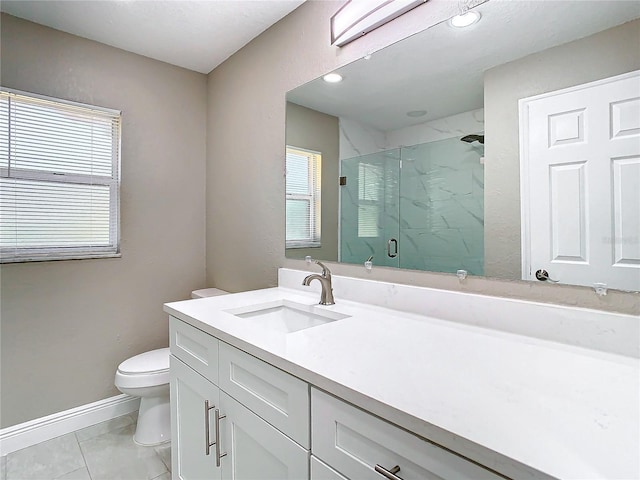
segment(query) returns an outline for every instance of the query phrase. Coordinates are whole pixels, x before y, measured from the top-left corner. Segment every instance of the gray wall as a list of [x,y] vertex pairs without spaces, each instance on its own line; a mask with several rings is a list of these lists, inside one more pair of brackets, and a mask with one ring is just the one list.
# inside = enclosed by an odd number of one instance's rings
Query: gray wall
[[521,245],[520,200],[519,119],[518,100],[524,98],[594,81],[639,69],[640,65],[640,20],[636,20],[597,34],[547,50],[489,70],[485,74],[485,275],[503,278],[520,278],[521,268]]
[[303,259],[308,255],[318,259],[337,261],[338,257],[338,217],[339,137],[339,121],[337,117],[325,114],[287,101],[286,110],[286,144],[322,153],[321,176],[321,199],[322,203],[321,218],[321,248],[311,248],[286,249],[286,256],[290,258]]
[[1,76],[2,86],[122,110],[123,114],[121,212],[122,258],[110,259],[10,264],[1,266],[1,405],[0,416],[4,427],[119,394],[112,383],[118,363],[135,354],[168,345],[168,320],[162,309],[163,302],[187,298],[191,290],[205,286],[205,164],[206,76],[188,71],[2,14],[1,37]]
[[[208,75],[207,192],[207,275],[209,284],[231,291],[240,291],[276,285],[278,266],[317,270],[300,260],[286,259],[284,244],[284,205],[283,150],[285,142],[285,100],[286,92],[338,67],[441,21],[456,13],[459,3],[445,0],[431,0],[413,11],[340,49],[330,46],[329,33],[330,18],[344,2],[308,1],[235,54]],[[526,282],[471,278],[462,283],[453,275],[393,270],[378,267],[368,274],[362,266],[332,264],[333,273],[403,283],[620,311],[640,312],[639,295],[611,292],[605,297],[597,297],[592,290],[584,287],[556,286]]]

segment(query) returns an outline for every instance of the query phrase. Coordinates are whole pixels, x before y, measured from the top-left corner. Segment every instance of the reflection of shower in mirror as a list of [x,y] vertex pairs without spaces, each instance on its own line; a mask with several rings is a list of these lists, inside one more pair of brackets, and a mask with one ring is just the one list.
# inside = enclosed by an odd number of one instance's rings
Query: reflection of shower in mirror
[[[340,191],[340,262],[357,264],[369,255],[376,255],[376,265],[451,273],[464,270],[473,275],[484,275],[484,172],[480,160],[484,146],[477,142],[471,144],[461,143],[459,134],[447,138],[341,159],[341,175],[348,177],[348,183]],[[357,138],[355,125],[350,123],[349,138]]]

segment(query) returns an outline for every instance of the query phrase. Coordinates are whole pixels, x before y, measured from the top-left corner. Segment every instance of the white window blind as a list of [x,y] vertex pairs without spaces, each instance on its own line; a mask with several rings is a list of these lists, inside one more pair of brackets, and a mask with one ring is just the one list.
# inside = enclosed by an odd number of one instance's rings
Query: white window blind
[[119,255],[119,182],[120,112],[48,98],[1,88],[0,93],[0,259],[3,263],[27,261],[106,257]]
[[286,152],[286,248],[319,247],[321,244],[321,226],[320,222],[321,208],[321,153],[288,146]]
[[360,163],[358,177],[358,197],[359,201],[358,210],[358,237],[363,238],[373,238],[380,236],[380,221],[381,207],[383,202],[384,180],[383,165],[377,165],[364,163]]

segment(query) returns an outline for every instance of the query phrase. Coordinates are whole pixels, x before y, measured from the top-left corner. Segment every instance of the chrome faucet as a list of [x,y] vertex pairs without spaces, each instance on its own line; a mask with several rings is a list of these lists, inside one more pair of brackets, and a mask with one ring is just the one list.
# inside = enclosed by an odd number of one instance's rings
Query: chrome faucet
[[316,279],[320,281],[322,287],[321,296],[319,304],[324,305],[334,305],[335,303],[333,295],[330,270],[324,264],[314,259],[313,262],[319,265],[322,269],[322,274],[312,274],[305,277],[302,283],[305,286],[309,286],[311,281]]

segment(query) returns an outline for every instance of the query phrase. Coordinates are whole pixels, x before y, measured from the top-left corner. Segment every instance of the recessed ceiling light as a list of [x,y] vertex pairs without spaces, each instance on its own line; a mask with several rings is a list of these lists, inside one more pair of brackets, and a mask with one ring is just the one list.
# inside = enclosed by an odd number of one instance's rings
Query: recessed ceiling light
[[343,78],[340,74],[334,73],[330,73],[323,76],[323,80],[328,83],[336,83],[340,82],[344,79]]
[[425,115],[426,115],[427,111],[425,110],[417,110],[413,111],[410,111],[406,113],[407,116],[412,117],[421,117]]
[[468,11],[466,13],[452,17],[450,20],[450,25],[457,28],[462,28],[467,27],[479,21],[481,17],[480,13],[475,11]]

